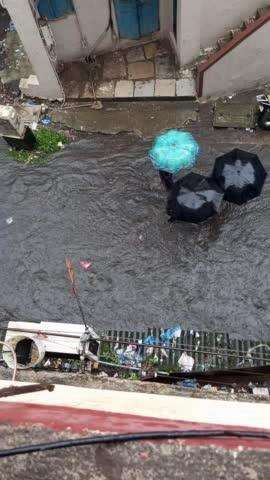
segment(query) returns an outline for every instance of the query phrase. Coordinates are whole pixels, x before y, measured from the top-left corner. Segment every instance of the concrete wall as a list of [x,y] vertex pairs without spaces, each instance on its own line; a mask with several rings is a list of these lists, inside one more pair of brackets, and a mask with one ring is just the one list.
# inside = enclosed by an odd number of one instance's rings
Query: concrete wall
[[15,25],[17,31],[24,46],[25,50],[32,65],[38,80],[38,84],[35,83],[35,91],[37,95],[44,98],[59,99],[63,97],[63,91],[49,54],[40,35],[39,29],[32,11],[29,0],[5,0],[4,4],[9,13],[10,16]]
[[226,55],[218,62],[205,72],[204,77],[204,81],[203,96],[213,96],[234,93],[234,92],[248,89],[260,84],[268,82],[270,78],[269,57],[270,59],[270,21],[246,39],[241,44]]
[[239,26],[242,20],[244,20],[255,13],[258,8],[265,6],[270,3],[268,0],[190,0],[190,3],[195,2],[201,9],[200,39],[201,47],[211,46],[218,38],[223,36],[230,28]]

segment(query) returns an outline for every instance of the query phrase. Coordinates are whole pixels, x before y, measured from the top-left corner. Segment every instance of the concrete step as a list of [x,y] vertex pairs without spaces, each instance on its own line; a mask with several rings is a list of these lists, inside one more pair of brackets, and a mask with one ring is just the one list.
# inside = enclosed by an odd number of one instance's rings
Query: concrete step
[[100,100],[122,99],[163,98],[192,98],[196,97],[195,81],[192,70],[185,70],[183,74],[179,73],[179,78],[165,79],[134,80],[113,80],[100,83],[95,89],[95,96],[93,93],[92,85],[89,85],[89,82],[80,83],[76,82],[70,82],[65,84],[65,89],[66,99],[73,100],[77,100],[81,99],[88,100],[94,100],[96,98]]

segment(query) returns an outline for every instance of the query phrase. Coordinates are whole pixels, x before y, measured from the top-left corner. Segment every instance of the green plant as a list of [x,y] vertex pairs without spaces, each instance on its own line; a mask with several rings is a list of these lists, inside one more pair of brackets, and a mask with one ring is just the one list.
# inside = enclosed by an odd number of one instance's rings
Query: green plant
[[55,131],[49,128],[45,127],[40,127],[37,131],[35,135],[37,140],[37,149],[41,152],[47,154],[51,154],[61,150],[62,146],[68,142],[67,137],[63,133]]
[[39,166],[45,165],[47,163],[49,155],[57,152],[61,150],[64,145],[68,143],[68,140],[65,134],[53,130],[47,127],[39,127],[35,134],[37,141],[36,147],[33,151],[29,151],[25,150],[19,151],[12,149],[10,151],[11,156],[17,161],[24,164],[31,164]]
[[108,344],[105,344],[102,349],[102,351],[100,355],[101,360],[106,361],[104,362],[112,363],[118,365],[119,365],[119,360],[118,356],[115,352],[111,350]]

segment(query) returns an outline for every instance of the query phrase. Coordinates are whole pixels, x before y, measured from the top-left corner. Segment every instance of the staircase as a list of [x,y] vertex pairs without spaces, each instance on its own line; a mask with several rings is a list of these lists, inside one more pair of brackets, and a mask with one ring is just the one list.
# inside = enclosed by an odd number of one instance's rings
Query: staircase
[[237,28],[231,29],[226,36],[219,39],[214,47],[206,49],[202,52],[197,67],[197,74],[196,89],[198,97],[204,96],[204,88],[205,74],[224,57],[238,47],[249,37],[259,30],[270,21],[270,6],[258,9],[255,15],[242,22],[242,24]]

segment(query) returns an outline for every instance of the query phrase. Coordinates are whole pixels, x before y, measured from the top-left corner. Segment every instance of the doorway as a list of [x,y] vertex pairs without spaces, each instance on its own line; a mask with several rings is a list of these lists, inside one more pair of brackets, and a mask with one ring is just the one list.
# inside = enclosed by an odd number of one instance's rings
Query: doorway
[[119,34],[120,38],[135,40],[138,40],[143,37],[158,31],[160,27],[159,16],[159,0],[114,0],[115,10]]

